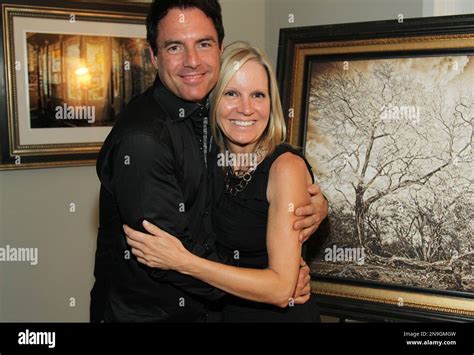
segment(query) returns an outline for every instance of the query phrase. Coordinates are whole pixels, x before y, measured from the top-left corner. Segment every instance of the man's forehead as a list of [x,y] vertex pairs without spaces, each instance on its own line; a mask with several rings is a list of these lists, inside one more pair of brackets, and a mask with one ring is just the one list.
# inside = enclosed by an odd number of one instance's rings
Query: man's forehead
[[211,38],[217,41],[217,32],[211,19],[203,12],[199,9],[195,8],[188,8],[184,9],[178,8],[171,8],[168,12],[166,16],[158,23],[158,38],[160,42],[167,41],[182,41],[188,39],[197,41]]
[[175,26],[183,28],[187,27],[191,25],[199,25],[200,27],[208,25],[214,27],[214,25],[211,18],[210,18],[201,10],[197,8],[188,8],[184,9],[178,8],[171,8],[167,13],[160,21],[158,25],[161,26]]

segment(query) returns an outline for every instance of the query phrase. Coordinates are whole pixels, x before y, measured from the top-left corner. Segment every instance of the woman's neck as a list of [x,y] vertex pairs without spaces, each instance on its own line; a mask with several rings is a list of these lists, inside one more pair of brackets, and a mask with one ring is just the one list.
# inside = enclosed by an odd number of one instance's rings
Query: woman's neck
[[237,154],[248,154],[253,153],[255,152],[257,143],[250,144],[243,146],[237,145],[230,142],[226,142],[226,145],[230,153]]
[[263,149],[256,143],[243,146],[236,145],[229,142],[226,142],[227,149],[231,154],[235,160],[234,160],[232,168],[235,171],[245,171],[251,169],[255,169],[258,164],[265,158],[265,150]]

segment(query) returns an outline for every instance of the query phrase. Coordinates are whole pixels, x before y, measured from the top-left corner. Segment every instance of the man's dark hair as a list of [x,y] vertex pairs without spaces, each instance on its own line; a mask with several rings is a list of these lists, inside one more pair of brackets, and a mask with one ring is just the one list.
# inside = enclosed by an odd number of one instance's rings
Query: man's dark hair
[[165,17],[170,9],[177,8],[184,9],[195,8],[201,10],[207,17],[211,19],[217,32],[219,45],[221,48],[224,37],[224,29],[222,19],[221,7],[218,0],[154,0],[151,6],[148,14],[146,23],[147,29],[147,40],[155,55],[156,55],[158,50],[157,46],[158,26],[159,22]]

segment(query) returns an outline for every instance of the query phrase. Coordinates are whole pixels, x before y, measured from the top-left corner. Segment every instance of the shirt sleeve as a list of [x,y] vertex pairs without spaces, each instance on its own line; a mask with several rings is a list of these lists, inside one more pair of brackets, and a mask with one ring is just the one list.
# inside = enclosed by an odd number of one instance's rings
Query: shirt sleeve
[[[119,140],[105,158],[108,167],[104,165],[99,173],[102,182],[115,196],[122,222],[137,230],[145,232],[141,222],[145,219],[178,238],[187,249],[194,254],[210,260],[219,261],[218,257],[210,246],[195,242],[188,228],[189,223],[187,213],[183,207],[184,197],[176,178],[174,157],[169,146],[154,136],[143,133],[136,133]],[[180,288],[194,295],[203,297],[209,300],[215,300],[225,296],[224,292],[190,276],[181,274],[175,271],[152,268],[148,268],[150,276],[158,281],[171,283]]]

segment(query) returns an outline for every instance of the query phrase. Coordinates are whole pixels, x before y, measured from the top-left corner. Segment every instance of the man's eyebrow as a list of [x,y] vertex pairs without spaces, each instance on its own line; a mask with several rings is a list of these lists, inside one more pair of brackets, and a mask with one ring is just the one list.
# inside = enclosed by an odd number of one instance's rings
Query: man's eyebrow
[[[163,43],[163,47],[165,47],[165,48],[171,45],[183,45],[184,43],[183,41],[177,40],[168,40]],[[216,41],[213,37],[209,36],[210,37],[204,37],[197,40],[196,39],[196,43],[201,43],[206,41],[210,41],[214,43],[216,43]]]
[[210,36],[209,37],[205,37],[198,40],[197,39],[198,44],[199,42],[210,41],[216,43],[216,42],[215,38],[214,38]]
[[170,45],[182,45],[183,43],[182,41],[176,40],[168,40],[163,43],[163,47],[168,47]]

